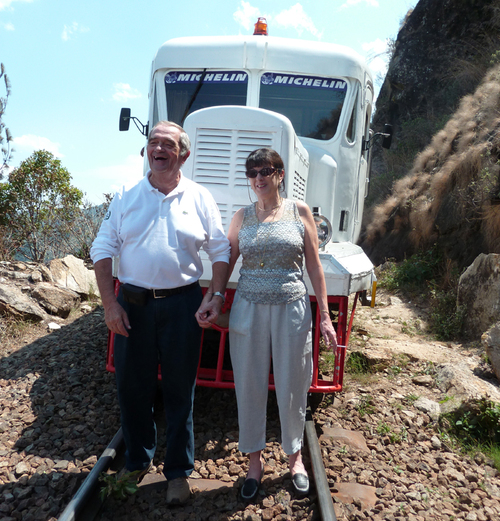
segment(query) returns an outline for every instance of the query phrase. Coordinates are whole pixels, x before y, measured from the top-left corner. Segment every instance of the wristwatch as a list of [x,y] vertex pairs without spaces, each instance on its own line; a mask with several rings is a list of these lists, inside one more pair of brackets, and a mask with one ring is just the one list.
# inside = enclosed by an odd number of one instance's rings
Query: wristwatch
[[222,302],[224,305],[225,301],[225,297],[223,293],[222,295],[222,293],[218,291],[213,293],[213,296],[218,296],[222,298]]

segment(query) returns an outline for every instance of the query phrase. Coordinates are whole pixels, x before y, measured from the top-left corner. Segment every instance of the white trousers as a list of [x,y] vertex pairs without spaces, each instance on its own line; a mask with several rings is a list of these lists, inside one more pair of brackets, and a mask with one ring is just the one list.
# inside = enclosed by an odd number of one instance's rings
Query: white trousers
[[307,400],[307,395],[312,379],[312,328],[310,302],[308,295],[292,303],[279,305],[255,304],[240,298],[236,292],[230,315],[229,328],[230,352],[234,376],[238,410],[239,432],[239,451],[250,453],[264,449],[266,444],[266,422],[269,376],[271,357],[273,362],[273,372],[281,426],[282,447],[286,454],[290,455],[302,448]]

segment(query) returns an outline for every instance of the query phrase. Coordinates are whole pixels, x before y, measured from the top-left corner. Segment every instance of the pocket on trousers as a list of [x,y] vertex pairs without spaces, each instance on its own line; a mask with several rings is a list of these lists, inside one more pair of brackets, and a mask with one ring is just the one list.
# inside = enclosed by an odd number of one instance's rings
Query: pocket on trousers
[[293,337],[299,334],[303,334],[312,331],[312,318],[310,305],[307,294],[306,296],[292,303],[287,305],[287,318],[289,326],[289,336]]
[[246,336],[250,333],[251,315],[249,312],[251,304],[243,299],[240,298],[238,293],[236,291],[230,313],[229,322],[229,328],[230,332]]

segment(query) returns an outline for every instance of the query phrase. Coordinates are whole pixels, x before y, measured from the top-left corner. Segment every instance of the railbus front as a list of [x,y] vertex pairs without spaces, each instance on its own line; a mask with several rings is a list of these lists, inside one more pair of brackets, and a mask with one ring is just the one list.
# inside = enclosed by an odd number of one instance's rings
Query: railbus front
[[[152,63],[148,123],[143,125],[124,108],[120,116],[120,130],[127,130],[130,121],[134,121],[144,135],[160,120],[171,120],[183,126],[192,141],[191,153],[182,170],[183,174],[209,189],[218,204],[226,233],[234,212],[250,203],[250,191],[245,174],[245,159],[251,151],[263,147],[273,148],[282,156],[285,166],[285,197],[306,202],[315,216],[332,320],[336,327],[339,344],[335,352],[334,369],[324,376],[320,367],[323,352],[319,329],[319,314],[312,285],[306,276],[313,312],[313,339],[314,376],[310,391],[314,393],[332,393],[342,390],[345,354],[356,306],[361,298],[365,304],[374,293],[376,282],[372,263],[356,243],[360,232],[364,200],[369,187],[370,147],[374,137],[369,128],[373,102],[373,84],[370,72],[362,58],[349,48],[337,45],[267,36],[266,20],[258,19],[254,35],[172,39],[161,46]],[[204,331],[197,382],[201,386],[233,388],[234,382],[228,352],[228,318],[241,264],[237,262],[226,292],[226,301],[220,321],[213,329]],[[211,264],[202,250],[204,273],[200,282],[205,291],[211,279]],[[113,334],[109,335],[107,369],[113,371]],[[274,390],[272,371],[268,386]],[[148,169],[147,157],[144,157],[144,174]]]

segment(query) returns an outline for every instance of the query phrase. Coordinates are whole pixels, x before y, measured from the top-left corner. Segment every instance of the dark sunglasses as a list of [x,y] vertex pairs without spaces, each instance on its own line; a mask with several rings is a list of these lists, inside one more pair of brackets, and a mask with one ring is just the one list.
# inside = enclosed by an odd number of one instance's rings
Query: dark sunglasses
[[246,171],[246,176],[249,178],[256,178],[259,173],[262,177],[267,177],[274,174],[274,173],[278,171],[278,172],[282,170],[281,169],[277,169],[273,167],[264,167],[259,171],[252,169]]

